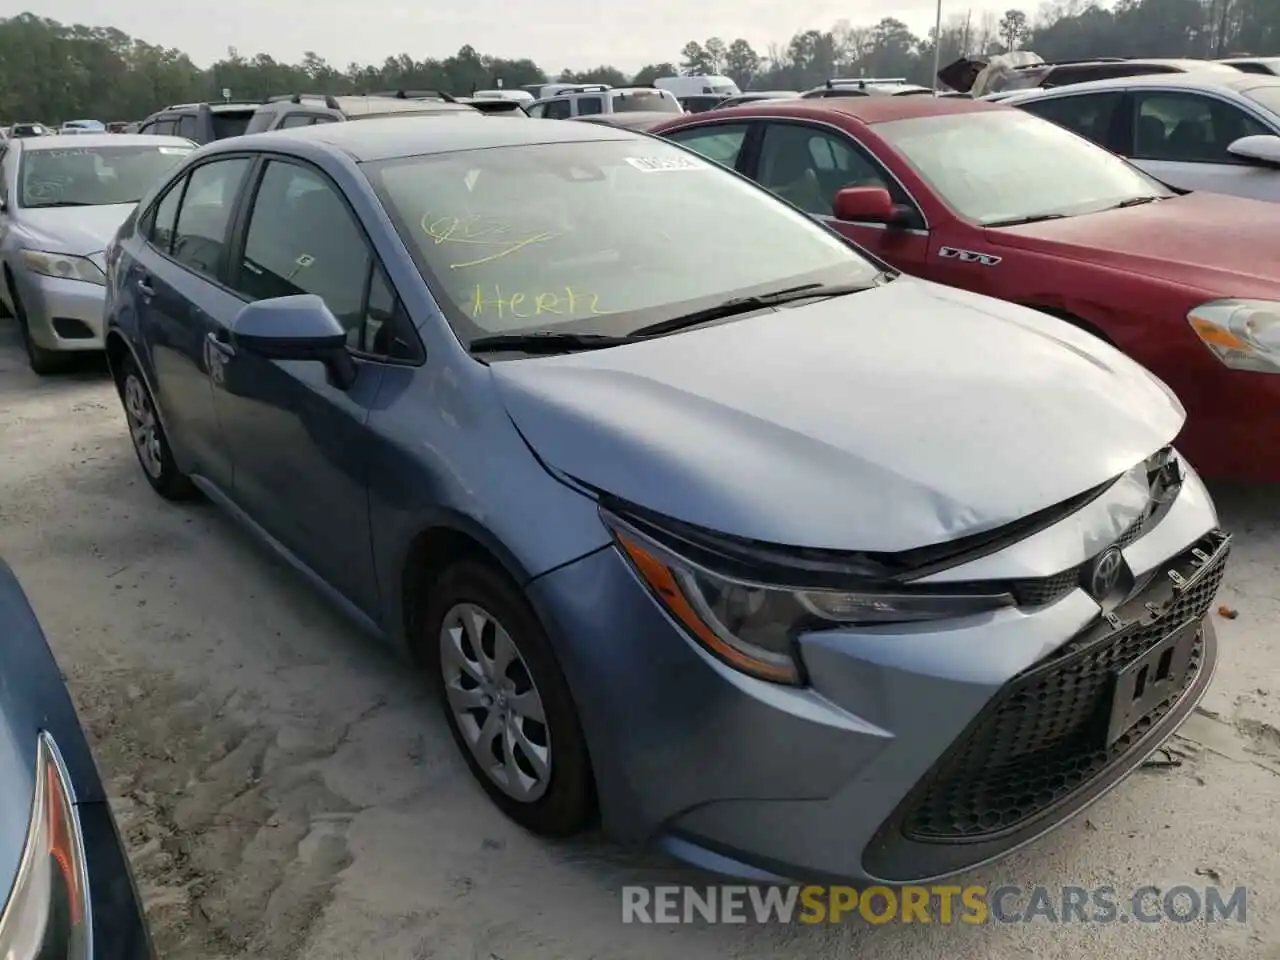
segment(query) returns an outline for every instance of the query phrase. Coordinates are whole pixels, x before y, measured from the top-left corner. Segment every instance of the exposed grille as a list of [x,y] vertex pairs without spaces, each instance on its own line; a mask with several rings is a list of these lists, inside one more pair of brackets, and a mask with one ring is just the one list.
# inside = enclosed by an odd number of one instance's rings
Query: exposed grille
[[[1058,573],[1045,577],[1020,579],[1012,581],[1010,588],[1019,606],[1032,607],[1048,605],[1060,599],[1080,584],[1083,572],[1091,560]],[[1135,542],[1142,536],[1150,521],[1150,514],[1145,514],[1134,521],[1113,544],[1123,549]]]
[[936,767],[902,821],[903,833],[910,839],[929,841],[981,840],[1013,829],[1063,799],[1104,771],[1178,702],[1199,673],[1204,645],[1198,636],[1188,669],[1169,696],[1108,748],[1104,742],[1113,672],[1134,661],[1180,624],[1203,619],[1223,578],[1230,539],[1216,532],[1166,567],[1169,575],[1158,577],[1110,618],[1090,628],[1009,683],[985,709]]

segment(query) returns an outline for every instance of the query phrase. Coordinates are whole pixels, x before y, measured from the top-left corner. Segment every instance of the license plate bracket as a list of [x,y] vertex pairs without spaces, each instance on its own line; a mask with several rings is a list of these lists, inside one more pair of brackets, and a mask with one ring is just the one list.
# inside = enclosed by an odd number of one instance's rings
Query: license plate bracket
[[1106,746],[1110,747],[1137,723],[1180,687],[1190,664],[1200,626],[1199,620],[1190,620],[1171,631],[1139,658],[1113,673],[1111,704],[1106,735]]

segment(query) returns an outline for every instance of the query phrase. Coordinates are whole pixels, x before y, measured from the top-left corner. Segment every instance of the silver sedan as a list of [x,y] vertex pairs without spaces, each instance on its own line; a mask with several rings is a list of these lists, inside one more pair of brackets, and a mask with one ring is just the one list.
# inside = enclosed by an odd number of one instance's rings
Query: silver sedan
[[68,352],[103,350],[104,250],[145,192],[196,147],[191,141],[176,137],[105,134],[12,139],[0,146],[0,259],[4,263],[0,299],[19,325],[32,370],[40,374],[56,372]]

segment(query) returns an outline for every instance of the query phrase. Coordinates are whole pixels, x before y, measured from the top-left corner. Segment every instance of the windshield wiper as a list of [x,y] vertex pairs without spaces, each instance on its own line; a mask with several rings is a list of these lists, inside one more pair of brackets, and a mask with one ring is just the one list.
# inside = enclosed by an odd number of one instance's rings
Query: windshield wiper
[[541,354],[564,353],[583,350],[600,349],[636,342],[634,337],[552,331],[547,330],[521,333],[489,335],[478,337],[470,342],[468,348],[471,353],[510,351]]
[[877,282],[841,285],[817,283],[809,283],[763,294],[733,298],[716,305],[661,321],[632,331],[632,337],[648,337],[672,332],[707,322],[726,318],[798,300],[833,297],[863,292],[876,286],[887,278],[893,278],[893,274],[881,275]]
[[1148,196],[1138,196],[1119,202],[1109,209],[1122,209],[1157,202],[1165,198],[1149,194]]
[[1067,214],[1059,213],[1046,213],[986,222],[982,225],[987,228],[996,227],[1016,226],[1066,218]]
[[61,208],[70,207],[82,207],[94,205],[90,203],[78,201],[53,201],[49,202],[26,205],[28,209]]

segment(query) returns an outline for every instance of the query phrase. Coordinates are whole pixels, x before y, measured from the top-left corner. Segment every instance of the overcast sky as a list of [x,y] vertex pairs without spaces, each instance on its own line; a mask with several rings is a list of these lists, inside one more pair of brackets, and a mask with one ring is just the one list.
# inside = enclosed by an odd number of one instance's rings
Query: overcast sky
[[[898,17],[921,35],[933,26],[934,0],[659,0],[611,0],[521,0],[450,0],[421,3],[392,0],[387,4],[334,0],[125,0],[119,4],[89,0],[0,0],[0,15],[12,16],[29,9],[61,22],[113,26],[148,42],[183,49],[202,67],[224,56],[231,45],[244,57],[262,53],[293,62],[311,49],[340,67],[352,61],[381,62],[386,56],[408,51],[416,59],[447,56],[468,42],[482,53],[506,57],[530,56],[546,70],[582,69],[604,63],[632,71],[649,62],[678,61],[680,48],[691,39],[746,37],[762,54],[770,42],[784,42],[797,31],[813,28],[826,29],[839,18],[870,24],[886,16]],[[963,13],[967,5],[961,0],[944,0],[944,16]]]

